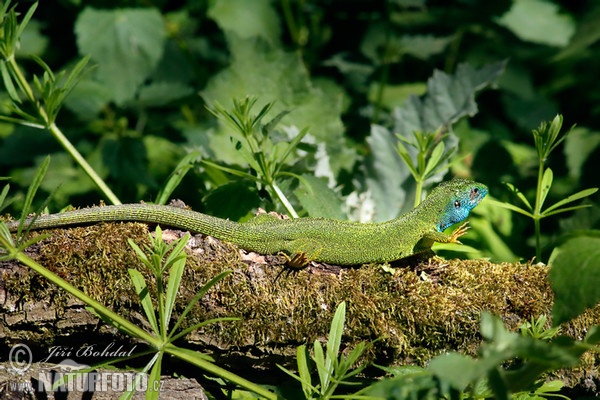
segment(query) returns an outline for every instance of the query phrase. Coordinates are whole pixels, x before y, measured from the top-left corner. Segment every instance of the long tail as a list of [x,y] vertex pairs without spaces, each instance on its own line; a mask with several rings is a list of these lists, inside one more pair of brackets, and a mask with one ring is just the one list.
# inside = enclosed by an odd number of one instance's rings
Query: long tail
[[[127,204],[87,208],[55,214],[43,215],[36,218],[28,218],[25,222],[25,226],[35,230],[47,228],[87,224],[108,221],[134,221],[158,224],[205,234],[226,240],[231,239],[237,230],[238,223],[181,208],[168,206],[147,204]],[[18,229],[19,221],[13,221],[6,225],[12,233]]]

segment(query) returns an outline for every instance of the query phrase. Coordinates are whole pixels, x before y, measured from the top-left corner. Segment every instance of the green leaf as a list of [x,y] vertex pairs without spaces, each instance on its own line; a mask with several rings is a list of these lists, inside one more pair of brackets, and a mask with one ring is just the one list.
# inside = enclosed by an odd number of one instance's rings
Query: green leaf
[[[475,99],[475,94],[488,86],[495,84],[504,71],[506,62],[496,62],[477,69],[468,64],[460,64],[454,74],[450,75],[438,70],[434,71],[433,76],[427,81],[427,93],[422,97],[411,96],[404,106],[393,111],[394,131],[409,139],[415,131],[428,132],[446,131],[445,127],[449,127],[460,119],[466,116],[473,116],[479,111]],[[447,139],[446,144],[449,148],[454,147]]]
[[[330,163],[333,172],[336,176],[342,168],[351,169],[356,159],[356,150],[348,144],[348,140],[344,133],[344,128],[341,118],[343,104],[340,100],[343,92],[331,82],[324,83],[311,81],[308,71],[297,53],[287,53],[266,43],[262,40],[241,39],[234,35],[228,35],[228,43],[232,59],[230,65],[211,78],[201,95],[208,104],[230,104],[232,99],[242,99],[248,96],[254,96],[258,99],[254,108],[261,109],[265,104],[276,101],[266,117],[267,121],[285,110],[292,110],[281,122],[282,126],[294,126],[299,129],[309,127],[311,135],[326,144],[327,152],[331,156]],[[226,154],[220,160],[239,162],[240,154],[230,154],[224,146],[223,136],[228,140],[232,133],[223,129],[210,137],[210,147],[217,154]]]
[[133,105],[147,107],[158,107],[166,105],[174,101],[190,95],[195,91],[188,85],[177,82],[154,82],[144,86],[139,91],[139,96],[133,103]]
[[128,271],[135,288],[148,321],[154,332],[158,335],[160,331],[157,322],[154,307],[144,278],[142,274],[137,270],[129,268]]
[[400,144],[392,133],[386,127],[372,124],[370,134],[366,139],[373,155],[367,158],[365,164],[367,185],[375,204],[374,221],[386,221],[394,218],[404,211],[408,211],[407,207],[408,203],[406,190],[401,185],[411,174],[407,165],[412,161],[408,157],[406,165],[395,149]]
[[192,151],[183,157],[170,175],[167,180],[158,193],[155,200],[155,204],[166,204],[172,195],[174,191],[179,185],[189,170],[193,168],[196,163],[201,159],[201,155],[199,151]]
[[533,211],[533,208],[528,200],[525,196],[520,190],[510,183],[505,183],[505,184],[514,195],[525,204],[530,211]]
[[551,188],[553,180],[553,173],[550,168],[546,168],[543,174],[542,179],[540,186],[541,194],[540,192],[539,210],[541,210],[547,196]]
[[320,382],[321,394],[325,391],[331,378],[331,371],[327,369],[326,364],[325,357],[321,343],[316,339],[313,344],[313,360],[315,363]]
[[549,277],[555,296],[553,308],[553,325],[557,326],[579,315],[587,308],[595,306],[600,299],[600,231],[590,231],[589,233],[569,239],[555,249],[551,257]]
[[101,10],[86,7],[78,16],[75,26],[75,31],[80,54],[89,54],[97,65],[96,78],[111,90],[113,99],[118,105],[122,105],[133,98],[138,88],[150,75],[156,67],[163,53],[166,34],[162,17],[158,10],[148,8]]
[[[565,138],[564,152],[566,159],[566,163],[569,170],[569,174],[576,182],[580,179],[585,165],[589,158],[600,145],[600,132],[591,130],[584,128],[578,127],[573,129],[569,135]],[[600,21],[597,26],[600,28]]]
[[215,21],[226,34],[234,33],[241,38],[261,37],[273,44],[278,44],[280,35],[280,22],[272,1],[268,0],[254,0],[250,2],[246,0],[217,0],[212,2],[207,12],[208,16]]
[[464,391],[468,385],[485,376],[486,372],[477,361],[467,356],[453,352],[436,357],[430,361],[428,368],[442,381],[450,385],[460,391]]
[[13,83],[12,78],[7,68],[7,64],[4,60],[0,60],[0,71],[4,85],[4,86],[12,101],[19,104],[22,102],[20,97]]
[[444,154],[445,147],[444,142],[439,142],[435,147],[432,152],[430,157],[427,162],[425,170],[423,172],[423,177],[427,178],[438,166],[439,162],[444,160],[442,158]]
[[203,285],[201,289],[195,294],[177,320],[169,335],[169,338],[173,337],[180,325],[183,321],[187,315],[200,299],[217,283],[233,272],[232,270],[227,270],[222,272],[218,275],[211,279],[210,281]]
[[151,400],[158,399],[160,394],[159,388],[161,387],[160,381],[161,377],[161,369],[162,365],[163,353],[159,352],[156,360],[151,370],[150,374],[148,378],[148,388],[146,392],[146,400]]
[[553,211],[564,205],[569,203],[589,196],[597,192],[599,188],[590,188],[578,192],[569,196],[565,199],[561,200],[544,210],[543,215],[552,215],[562,210]]
[[322,217],[342,220],[347,218],[342,209],[342,202],[336,192],[329,188],[324,179],[318,178],[313,175],[303,174],[300,178],[300,185],[294,192],[304,210],[306,210],[311,217]]
[[[186,258],[184,257],[177,260],[169,270],[169,278],[167,286],[165,301],[165,307],[164,311],[165,315],[164,320],[167,326],[171,318],[181,281],[186,262]],[[189,234],[186,235],[189,237]]]
[[546,45],[560,47],[566,46],[575,32],[575,22],[571,16],[567,14],[560,14],[558,5],[548,1],[540,0],[514,0],[511,9],[495,21],[512,31],[517,36],[523,40]]
[[297,358],[298,373],[304,394],[307,399],[311,397],[311,393],[317,390],[312,385],[311,376],[309,356],[306,346],[302,345],[298,346],[296,354]]

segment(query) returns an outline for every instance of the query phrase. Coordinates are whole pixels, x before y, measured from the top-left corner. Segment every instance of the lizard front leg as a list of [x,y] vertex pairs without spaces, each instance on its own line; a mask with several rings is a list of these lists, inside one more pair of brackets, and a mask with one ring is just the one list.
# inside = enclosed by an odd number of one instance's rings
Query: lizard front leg
[[453,231],[451,235],[447,235],[442,232],[432,231],[425,233],[422,237],[413,248],[413,253],[423,252],[429,250],[435,242],[442,243],[453,243],[462,244],[458,239],[466,233],[469,229],[468,222],[465,222],[459,227]]

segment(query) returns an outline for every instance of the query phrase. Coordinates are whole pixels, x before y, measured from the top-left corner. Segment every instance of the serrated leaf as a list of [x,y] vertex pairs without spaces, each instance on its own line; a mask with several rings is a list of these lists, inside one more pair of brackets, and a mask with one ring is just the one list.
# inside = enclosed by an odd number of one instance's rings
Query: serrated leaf
[[[504,70],[506,63],[503,61],[486,65],[478,70],[468,64],[460,64],[454,74],[450,75],[438,70],[434,71],[433,76],[427,81],[427,93],[421,97],[411,96],[404,106],[395,109],[392,115],[394,122],[394,131],[407,138],[411,137],[414,131],[429,132],[436,132],[445,127],[449,127],[458,120],[466,116],[473,116],[479,111],[475,100],[475,94],[487,86],[494,85]],[[448,148],[453,147],[455,143],[445,140]]]
[[147,79],[156,67],[162,55],[166,36],[162,16],[158,10],[149,8],[101,10],[86,7],[79,15],[75,25],[75,31],[80,54],[85,55],[89,54],[97,65],[96,78],[111,90],[114,101],[120,105],[133,98],[139,85]]
[[558,326],[563,323],[576,317],[586,309],[596,305],[600,299],[600,231],[591,231],[585,235],[575,237],[566,241],[554,250],[550,267],[549,277],[555,297],[552,313],[554,326]]

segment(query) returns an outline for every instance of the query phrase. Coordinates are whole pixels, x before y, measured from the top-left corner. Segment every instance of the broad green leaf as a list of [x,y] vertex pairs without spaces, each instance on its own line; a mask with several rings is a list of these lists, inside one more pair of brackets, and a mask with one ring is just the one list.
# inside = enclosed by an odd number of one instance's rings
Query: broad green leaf
[[587,308],[595,306],[600,299],[600,231],[589,231],[587,234],[571,238],[555,249],[551,257],[549,277],[555,297],[553,308],[553,325],[557,326],[576,317]]
[[587,335],[586,333],[585,342],[585,343],[595,345],[599,343],[600,343],[600,325],[596,325],[589,328]]
[[496,22],[512,31],[518,37],[523,40],[535,43],[558,47],[563,47],[567,45],[575,32],[575,22],[571,16],[567,14],[561,14],[559,11],[559,6],[553,2],[541,0],[513,0],[512,8],[503,15]]
[[242,38],[260,37],[268,41],[273,44],[278,44],[280,35],[280,22],[277,13],[271,0],[255,0],[251,1],[243,0],[215,0],[208,8],[207,15],[216,22],[223,31],[227,34],[231,32]]
[[573,36],[568,46],[564,48],[554,57],[553,61],[560,61],[570,57],[578,56],[589,51],[589,47],[600,39],[600,8],[596,7],[586,10],[586,12],[577,23],[577,30]]
[[329,188],[324,180],[308,174],[305,174],[300,177],[299,186],[294,192],[304,210],[306,210],[311,217],[322,217],[336,219],[346,219],[346,216],[342,210],[342,202],[338,195],[333,190]]
[[80,120],[89,120],[95,118],[112,99],[113,94],[111,89],[107,87],[104,83],[96,81],[89,77],[88,79],[84,79],[76,86],[65,100],[65,106],[75,114]]
[[461,354],[452,352],[437,357],[431,360],[428,367],[441,381],[449,384],[457,390],[462,391],[470,384],[485,376],[486,372],[478,362],[478,361]]
[[79,52],[84,55],[89,54],[97,65],[96,72],[96,78],[111,90],[113,100],[120,106],[133,98],[138,88],[150,75],[156,67],[163,53],[166,34],[162,17],[158,10],[149,8],[103,10],[86,7],[79,15],[75,25],[75,30]]
[[423,95],[427,89],[425,82],[410,83],[399,85],[385,85],[382,94],[381,99],[378,98],[381,82],[373,82],[369,87],[368,98],[371,103],[375,103],[376,101],[380,101],[379,105],[389,109],[402,106],[409,96],[414,95],[418,96]]
[[43,54],[47,47],[49,40],[49,38],[41,33],[44,26],[40,21],[34,20],[30,20],[20,37],[20,45],[16,52],[16,56],[26,57],[34,54],[39,56]]
[[[584,166],[588,160],[589,156],[600,146],[600,132],[591,130],[581,127],[575,127],[565,139],[564,152],[566,159],[566,163],[569,170],[569,174],[576,182],[580,179]],[[598,26],[600,29],[600,22]]]
[[391,131],[382,126],[372,125],[370,134],[366,139],[374,156],[367,158],[365,164],[367,185],[375,205],[374,221],[385,221],[394,218],[404,211],[408,211],[410,202],[407,198],[406,190],[401,185],[411,174],[408,168],[399,155],[396,150],[398,142]]
[[211,215],[224,218],[228,218],[232,220],[246,220],[252,218],[253,214],[253,210],[260,206],[261,202],[258,192],[252,181],[244,179],[229,182],[216,188],[208,193],[202,200],[206,208],[205,211]]
[[[403,106],[394,110],[392,116],[394,120],[394,131],[409,139],[415,131],[428,132],[436,132],[445,127],[449,127],[464,116],[473,116],[479,111],[475,99],[475,94],[488,86],[495,84],[505,69],[506,62],[498,62],[476,69],[468,64],[460,64],[454,74],[450,75],[438,70],[434,71],[433,76],[427,81],[427,93],[421,97],[411,96]],[[446,139],[447,148],[451,148],[455,144]]]

